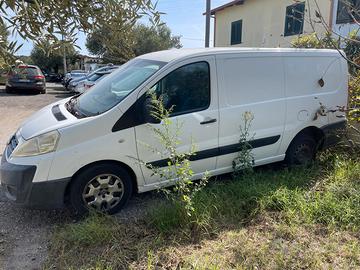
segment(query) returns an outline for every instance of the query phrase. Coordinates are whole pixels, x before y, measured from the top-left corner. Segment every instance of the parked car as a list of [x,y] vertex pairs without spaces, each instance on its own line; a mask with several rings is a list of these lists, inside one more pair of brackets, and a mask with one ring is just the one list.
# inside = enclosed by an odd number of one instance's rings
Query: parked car
[[15,91],[22,91],[20,92],[29,91],[35,91],[42,94],[46,94],[46,86],[45,77],[39,67],[32,65],[21,65],[17,66],[13,66],[10,71],[9,71],[5,89],[6,93],[11,93]]
[[63,78],[63,75],[62,74],[54,73],[48,73],[43,71],[44,77],[45,75],[46,82],[52,82],[57,83],[62,82]]
[[[335,143],[337,138],[333,132],[346,125],[346,116],[338,107],[347,107],[348,67],[345,58],[337,50],[216,48],[211,49],[170,50],[143,55],[128,62],[83,94],[54,103],[44,108],[21,125],[17,132],[11,137],[3,155],[0,169],[2,185],[8,198],[14,202],[35,207],[60,207],[67,201],[80,213],[92,208],[111,214],[115,213],[123,207],[134,192],[146,192],[175,182],[176,178],[165,181],[153,173],[147,165],[160,168],[168,166],[168,158],[157,153],[165,153],[164,148],[149,127],[160,128],[159,121],[153,117],[149,103],[149,92],[163,97],[165,108],[173,107],[171,118],[182,123],[182,131],[179,135],[179,151],[190,149],[193,142],[197,145],[196,155],[191,158],[191,164],[195,179],[208,172],[213,176],[233,171],[233,162],[241,148],[239,127],[244,124],[243,115],[251,114],[253,119],[249,131],[249,143],[252,148],[253,165],[257,166],[285,160],[288,164],[307,164],[314,159],[317,151]],[[143,145],[150,145],[159,151],[151,151]],[[145,162],[140,164],[134,160]]]
[[76,78],[70,81],[68,85],[67,90],[71,91],[75,91],[75,90],[78,85],[82,85],[78,87],[82,87],[84,82],[86,81],[96,73],[104,72],[116,69],[120,66],[112,65],[108,65],[110,66],[105,66],[98,69],[88,74],[84,77]]
[[90,76],[89,75],[85,81],[81,81],[79,84],[78,83],[74,90],[77,93],[83,93],[88,90],[98,82],[105,77],[114,71],[116,69],[112,69],[107,71],[97,72],[95,73]]
[[82,70],[74,70],[70,72],[65,74],[63,82],[63,86],[64,85],[66,89],[71,80],[75,79],[82,78],[86,77],[87,73],[86,71]]

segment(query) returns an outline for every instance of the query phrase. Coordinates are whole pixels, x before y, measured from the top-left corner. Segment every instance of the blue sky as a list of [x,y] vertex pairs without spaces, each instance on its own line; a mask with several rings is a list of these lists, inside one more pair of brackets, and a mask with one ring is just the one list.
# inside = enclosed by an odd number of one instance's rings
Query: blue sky
[[[173,35],[181,35],[182,37],[181,42],[185,48],[191,48],[202,47],[204,46],[205,20],[205,16],[202,15],[205,10],[206,0],[158,0],[158,5],[156,9],[167,14],[162,15],[162,21],[168,25],[172,31]],[[23,47],[19,50],[17,54],[22,55],[28,55],[31,53],[32,43],[21,40],[19,37],[14,36],[12,39],[24,43]],[[85,45],[86,36],[83,34],[79,34],[77,45],[81,48],[80,53],[84,54],[88,54]],[[211,0],[212,8],[217,7],[232,0]],[[213,44],[212,37],[213,39],[213,29],[211,29],[211,39],[210,44]]]

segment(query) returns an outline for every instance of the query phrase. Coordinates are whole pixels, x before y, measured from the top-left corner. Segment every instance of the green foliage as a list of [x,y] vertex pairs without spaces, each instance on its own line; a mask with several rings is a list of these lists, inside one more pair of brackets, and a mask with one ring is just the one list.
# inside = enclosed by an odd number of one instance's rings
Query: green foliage
[[353,60],[359,58],[360,54],[360,39],[358,35],[358,31],[352,31],[349,35],[349,39],[345,40],[345,46],[344,51],[349,58]]
[[312,34],[298,36],[298,37],[293,40],[292,41],[292,46],[296,48],[313,48],[322,49],[339,47],[339,42],[341,41],[333,39],[331,33],[326,33],[324,37],[318,37],[316,33],[310,33]]
[[322,159],[322,166],[317,166],[310,168],[304,168],[276,170],[256,170],[251,174],[240,174],[236,179],[229,181],[219,181],[213,183],[195,195],[193,199],[193,214],[191,218],[184,219],[178,209],[167,205],[160,205],[150,213],[150,217],[157,229],[164,232],[172,231],[178,227],[189,228],[189,224],[201,224],[197,227],[207,231],[223,224],[246,224],[260,215],[264,215],[268,212],[278,212],[288,224],[322,224],[326,226],[356,231],[360,231],[360,181],[360,163],[356,160],[352,160],[347,157],[337,157],[327,154]]
[[55,235],[69,247],[74,246],[84,246],[99,245],[110,242],[115,236],[116,232],[118,228],[118,225],[115,220],[107,216],[96,213],[92,213],[90,216],[83,220],[78,223],[68,224],[61,230]]
[[49,42],[43,40],[41,46],[35,45],[30,55],[31,63],[36,65],[40,67],[40,68],[49,72],[53,72],[58,73],[59,69],[63,69],[63,49],[66,49],[67,61],[68,63],[72,61],[76,56],[75,48],[71,45],[67,44],[64,48],[60,49],[54,49]]
[[173,202],[164,201],[154,206],[149,213],[150,222],[136,220],[117,221],[113,218],[101,216],[94,216],[82,222],[66,225],[57,231],[51,245],[49,259],[54,262],[48,268],[69,269],[87,269],[91,267],[121,269],[161,269],[165,267],[170,269],[245,269],[256,267],[260,269],[331,269],[335,268],[348,269],[357,269],[360,265],[360,248],[358,237],[360,230],[360,172],[359,153],[351,154],[339,150],[321,154],[319,163],[311,168],[297,168],[289,170],[280,167],[258,168],[250,175],[241,174],[235,179],[214,180],[194,196],[193,201],[194,210],[190,218],[181,210],[182,206]]
[[102,57],[104,62],[109,62],[113,63],[120,64],[124,63],[135,56],[133,52],[133,34],[131,31],[133,25],[128,25],[120,29],[114,29],[112,26],[104,25],[87,36],[86,46],[90,53],[98,56]]
[[234,176],[236,176],[240,173],[253,173],[253,161],[254,159],[252,153],[252,145],[248,142],[253,139],[254,134],[250,134],[251,124],[254,118],[253,114],[250,112],[245,112],[242,116],[242,118],[244,125],[240,125],[240,137],[239,141],[240,145],[240,149],[237,156],[233,162]]
[[360,71],[356,71],[358,72],[353,76],[351,78],[349,82],[349,108],[351,108],[348,115],[349,115],[349,119],[356,122],[360,122]]
[[266,170],[256,170],[251,174],[239,174],[234,180],[220,181],[214,181],[203,190],[196,195],[193,200],[194,204],[194,211],[193,215],[190,219],[184,219],[184,217],[178,209],[167,205],[160,205],[155,208],[158,208],[150,213],[150,217],[157,229],[164,232],[171,231],[179,227],[188,228],[191,223],[201,224],[201,226],[196,226],[206,232],[211,228],[214,230],[222,224],[245,224],[255,217],[261,210],[261,202],[275,191],[281,188],[285,187],[290,190],[306,188],[312,178],[316,176],[318,172],[317,168],[305,169],[301,169],[274,171]]
[[[142,24],[138,24],[127,28],[126,32],[117,35],[118,30],[106,27],[100,29],[95,31],[87,37],[86,46],[87,48],[92,54],[100,56],[107,62],[119,63],[123,63],[136,56],[151,52],[173,48],[181,48],[180,37],[171,35],[171,30],[164,24],[157,26],[146,26]],[[109,40],[108,42],[104,42],[104,40]]]
[[[79,32],[91,33],[99,29],[105,29],[110,31],[115,39],[122,35],[127,35],[128,29],[134,25],[137,21],[145,16],[148,17],[153,24],[158,24],[160,19],[160,13],[156,11],[156,5],[150,0],[106,0],[102,1],[92,0],[63,1],[51,0],[31,0],[21,1],[5,0],[0,2],[0,23],[6,22],[20,37],[34,41],[39,46],[43,45],[37,41],[45,39],[52,45],[52,49],[56,50],[64,47],[63,37],[67,44],[75,44]],[[14,60],[11,56],[18,48],[15,42],[9,44],[7,51],[11,53],[5,56],[8,62]],[[111,43],[111,39],[103,39],[103,43]],[[125,44],[130,40],[124,39]],[[129,45],[122,47],[129,47]]]
[[148,53],[161,50],[165,50],[173,48],[181,48],[182,46],[180,42],[180,36],[172,36],[170,28],[164,24],[162,24],[156,27],[152,26],[146,26],[142,24],[138,24],[133,28],[135,39],[134,50],[134,54],[137,56]]
[[178,121],[173,122],[170,116],[173,108],[167,109],[165,107],[161,96],[157,97],[155,93],[151,93],[149,97],[151,100],[149,107],[153,118],[161,121],[160,127],[149,125],[148,126],[160,143],[160,144],[163,149],[157,149],[149,145],[145,145],[149,150],[155,153],[161,153],[162,157],[168,158],[167,167],[161,168],[155,167],[142,161],[139,162],[144,165],[153,172],[153,175],[159,177],[161,181],[167,181],[169,185],[174,186],[170,189],[163,188],[161,190],[177,209],[181,211],[186,216],[190,216],[194,213],[193,200],[194,196],[207,184],[208,178],[208,174],[205,172],[201,180],[196,182],[192,181],[194,174],[190,163],[190,159],[195,153],[196,146],[192,144],[187,152],[179,152],[178,148],[181,144],[180,136],[183,124]]
[[5,23],[0,21],[0,68],[2,68],[6,67],[6,66],[8,59],[12,57],[12,53],[11,51],[10,53],[8,40],[9,32],[5,24]]
[[312,189],[305,191],[299,188],[291,189],[284,187],[276,190],[260,200],[260,211],[281,211],[283,216],[287,222],[301,224],[305,223],[308,224],[314,223],[323,224],[327,226],[356,231],[360,231],[360,194],[359,196],[360,184],[359,180],[360,174],[360,165],[358,161],[339,158],[332,160],[328,158],[323,162],[333,162],[330,167],[331,173],[319,182]]
[[358,36],[358,30],[356,31],[352,31],[349,35],[348,39],[346,39],[344,43],[345,43],[344,51],[346,55],[351,61],[349,61],[349,67],[350,73],[354,75],[358,70],[360,62],[360,39]]

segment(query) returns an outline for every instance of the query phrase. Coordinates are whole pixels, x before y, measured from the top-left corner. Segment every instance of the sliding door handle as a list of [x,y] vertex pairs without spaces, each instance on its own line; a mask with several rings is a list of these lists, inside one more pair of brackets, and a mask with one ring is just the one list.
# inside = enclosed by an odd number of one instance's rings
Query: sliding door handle
[[206,118],[203,122],[200,122],[201,125],[209,124],[217,122],[217,119]]

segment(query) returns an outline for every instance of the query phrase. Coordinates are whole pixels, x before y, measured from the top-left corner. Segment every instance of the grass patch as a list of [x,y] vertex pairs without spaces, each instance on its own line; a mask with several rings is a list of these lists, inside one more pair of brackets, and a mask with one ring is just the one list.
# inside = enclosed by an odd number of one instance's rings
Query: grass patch
[[224,180],[214,181],[205,189],[199,192],[194,199],[194,206],[195,210],[192,216],[187,216],[183,214],[180,207],[166,203],[157,206],[149,215],[150,222],[160,231],[164,233],[171,232],[179,227],[192,229],[196,227],[207,231],[216,227],[221,227],[225,224],[239,224],[246,225],[266,208],[265,202],[273,200],[278,197],[278,202],[282,197],[278,190],[285,190],[291,192],[301,192],[307,190],[315,180],[320,173],[320,169],[317,167],[309,169],[300,168],[292,170],[285,169],[277,170],[261,169],[252,174],[248,174],[240,176],[232,180]]
[[141,221],[120,222],[113,218],[101,216],[92,216],[79,223],[66,225],[57,230],[52,241],[49,267],[55,266],[61,269],[135,269],[278,269],[360,268],[360,246],[358,241],[360,229],[360,164],[356,155],[351,157],[345,153],[334,154],[326,153],[321,156],[318,164],[311,168],[298,168],[289,170],[285,168],[259,168],[252,174],[241,175],[234,179],[211,181],[210,185],[195,195],[194,202],[195,212],[190,216],[178,205],[164,200],[150,209],[147,216]]
[[65,245],[72,246],[83,246],[85,247],[95,245],[102,245],[106,243],[111,241],[116,238],[119,225],[115,220],[110,217],[103,215],[96,214],[92,214],[85,219],[78,223],[70,224],[65,225],[63,228],[59,229],[56,235],[59,240],[63,241]]
[[162,233],[171,232],[179,227],[193,229],[194,226],[205,230],[226,224],[241,224],[245,225],[256,217],[267,212],[278,212],[286,222],[300,224],[314,224],[319,223],[327,226],[356,231],[360,230],[360,163],[355,160],[348,159],[344,156],[334,158],[328,155],[324,155],[319,164],[310,168],[280,169],[274,170],[260,169],[252,174],[246,174],[231,180],[214,182],[207,188],[198,193],[194,200],[195,215],[189,217],[183,214],[180,207],[166,203],[158,206],[150,214],[149,220]]

